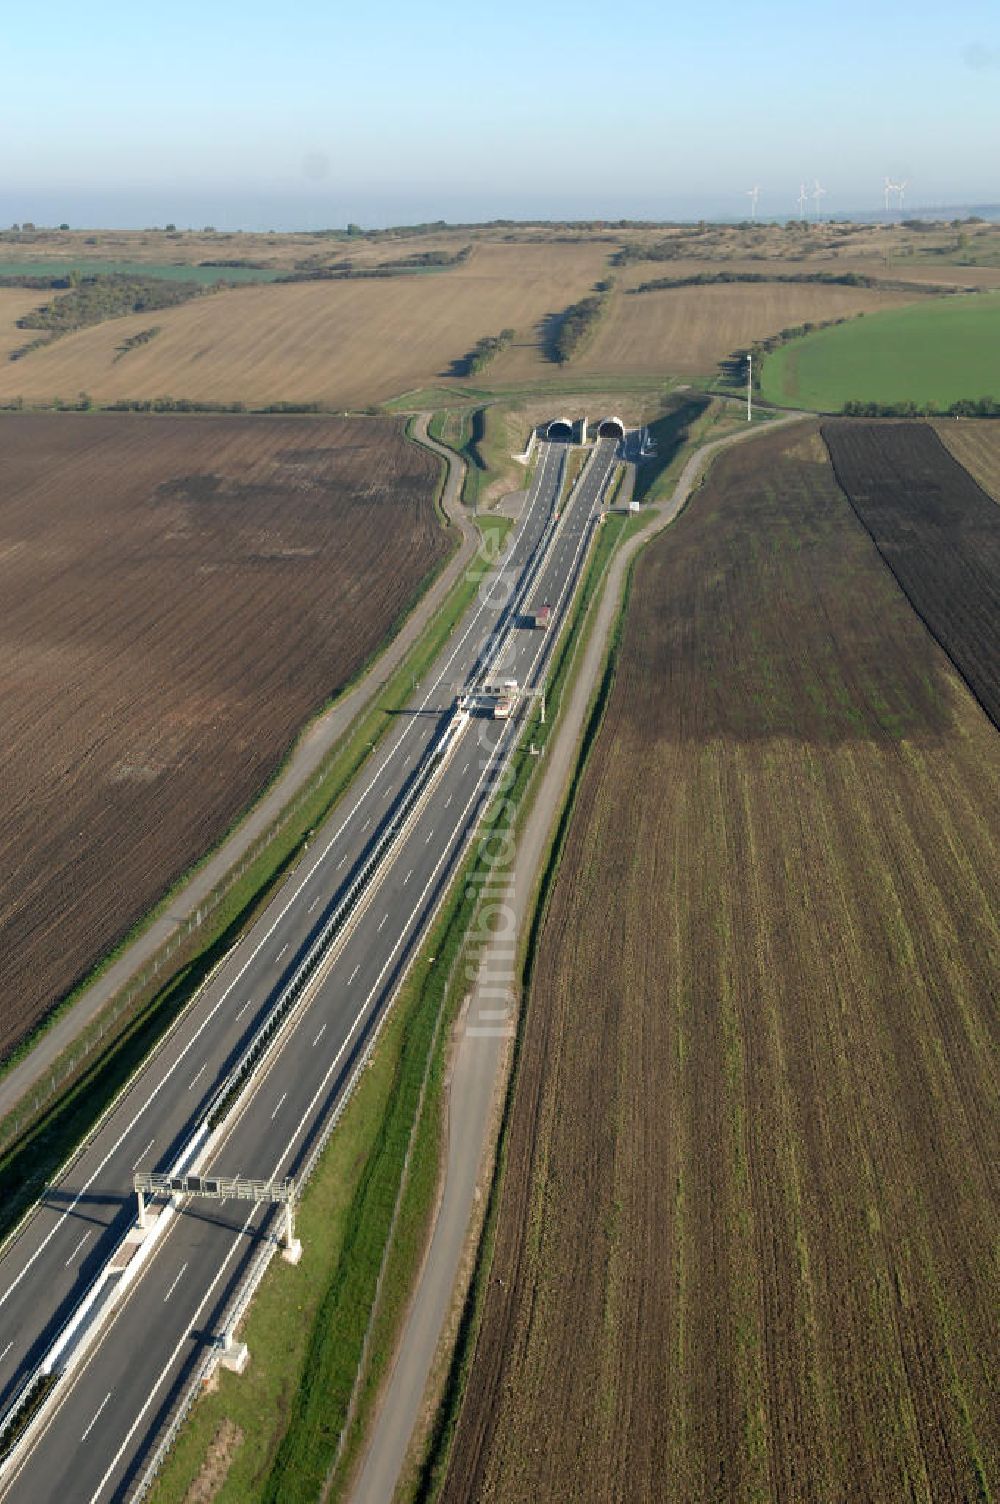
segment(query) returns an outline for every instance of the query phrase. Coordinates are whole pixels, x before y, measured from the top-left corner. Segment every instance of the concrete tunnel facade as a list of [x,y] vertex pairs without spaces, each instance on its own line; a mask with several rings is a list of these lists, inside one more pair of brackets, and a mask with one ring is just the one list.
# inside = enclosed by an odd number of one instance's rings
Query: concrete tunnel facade
[[574,425],[571,419],[564,417],[559,417],[549,422],[546,428],[546,438],[550,440],[556,440],[571,441],[574,433]]
[[619,417],[612,415],[601,420],[597,428],[597,437],[602,438],[615,438],[623,440],[625,436],[625,424]]

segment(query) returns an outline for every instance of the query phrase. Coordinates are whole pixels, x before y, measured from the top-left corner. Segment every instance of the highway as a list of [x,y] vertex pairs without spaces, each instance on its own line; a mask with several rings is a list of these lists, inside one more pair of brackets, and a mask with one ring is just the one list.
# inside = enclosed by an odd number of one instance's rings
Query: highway
[[[447,644],[417,701],[328,822],[316,832],[305,858],[117,1104],[94,1137],[0,1258],[0,1414],[9,1406],[135,1217],[134,1171],[173,1168],[216,1093],[366,861],[423,760],[454,712],[456,692],[484,675],[535,684],[554,633],[531,630],[510,608],[510,599],[543,545],[548,557],[524,604],[551,601],[559,618],[579,572],[600,494],[614,462],[615,444],[603,442],[558,524],[552,522],[562,486],[565,447],[543,443],[533,483],[501,568]],[[243,1098],[207,1170],[265,1178],[297,1174],[340,1101],[433,915],[518,732],[519,716],[506,721],[473,715],[340,938],[320,980],[294,1014],[278,1056]],[[150,1261],[84,1362],[56,1387],[42,1438],[0,1472],[0,1495],[11,1500],[105,1500],[125,1497],[141,1474],[150,1447],[270,1227],[268,1211],[242,1202],[187,1201],[156,1246]]]

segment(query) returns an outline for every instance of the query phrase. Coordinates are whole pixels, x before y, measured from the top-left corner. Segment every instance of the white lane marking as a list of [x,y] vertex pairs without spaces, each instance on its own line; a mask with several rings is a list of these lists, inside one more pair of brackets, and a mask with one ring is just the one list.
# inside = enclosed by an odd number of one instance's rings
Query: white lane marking
[[163,1298],[163,1303],[167,1303],[180,1280],[188,1267],[188,1263],[186,1260],[177,1275],[167,1291]]
[[347,858],[346,853],[337,864],[335,870],[339,872],[346,862]]
[[112,1391],[109,1391],[102,1402],[94,1416],[81,1436],[81,1442],[86,1440],[110,1399]]
[[431,839],[433,838],[434,832],[433,827],[428,833],[425,839],[425,845],[430,843]]
[[[26,1277],[119,1149],[125,1139],[181,1066],[268,942],[285,916],[298,901],[307,883],[328,855],[404,743],[414,722],[408,722],[338,829],[333,833],[311,869],[289,895],[287,901],[212,1008],[206,1014],[172,1065],[162,1072],[147,1096],[71,1202],[57,1219],[0,1297],[1,1308]],[[492,589],[481,592],[480,602],[428,692],[421,709],[426,708],[438,686],[451,676],[451,666],[464,647],[483,613],[489,609],[499,612],[491,603]],[[508,548],[506,569],[511,568],[516,552],[540,497],[551,454],[546,453],[536,473],[534,496],[530,496],[517,531]],[[319,902],[318,897],[310,907],[310,913]]]
[[370,826],[371,822],[371,817],[369,816],[365,821],[361,828],[363,833]]
[[204,1073],[208,1066],[208,1062],[205,1062],[192,1080],[188,1087],[189,1092],[193,1089],[197,1082]]
[[272,1122],[273,1121],[281,1107],[287,1096],[287,1091],[282,1094],[282,1095],[274,1109],[271,1115]]
[[132,1167],[132,1171],[136,1170],[140,1162],[143,1158],[155,1144],[155,1138],[149,1141],[149,1144],[140,1152]]
[[91,1235],[88,1229],[82,1236],[70,1255],[65,1261],[64,1267],[68,1267],[73,1261],[87,1239]]
[[390,916],[387,912],[383,917],[379,924],[377,928],[379,933],[387,921]]
[[0,1354],[0,1364],[13,1346],[13,1341],[9,1341]]
[[251,1001],[249,998],[238,1011],[235,1016],[237,1020],[250,1006]]
[[360,968],[360,963],[358,963],[352,972],[347,985],[351,986]]
[[407,873],[403,880],[403,887],[407,884],[412,874],[413,869],[411,868]]
[[313,1043],[313,1047],[317,1046],[320,1039],[326,1030],[328,1023],[324,1023],[315,1037]]
[[281,949],[275,959],[275,964],[279,963],[289,947],[287,942]]
[[321,901],[321,897],[317,896],[309,906],[308,911],[310,913],[312,913]]
[[452,802],[453,794],[449,794],[449,796],[445,804],[444,808],[448,808]]
[[468,772],[469,768],[471,765],[471,758],[465,765],[463,769],[463,775]]

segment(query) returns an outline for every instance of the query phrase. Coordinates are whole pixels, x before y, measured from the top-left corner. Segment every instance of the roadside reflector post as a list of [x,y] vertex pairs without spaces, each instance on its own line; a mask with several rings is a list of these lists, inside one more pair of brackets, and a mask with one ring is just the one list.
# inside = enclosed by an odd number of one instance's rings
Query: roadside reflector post
[[145,1203],[145,1198],[143,1190],[137,1188],[138,1218],[138,1227],[142,1230],[146,1230]]

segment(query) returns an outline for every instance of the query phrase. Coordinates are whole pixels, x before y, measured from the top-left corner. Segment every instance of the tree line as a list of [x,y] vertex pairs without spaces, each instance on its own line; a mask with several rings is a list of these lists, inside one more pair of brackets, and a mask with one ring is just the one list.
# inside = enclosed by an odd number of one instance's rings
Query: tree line
[[175,281],[152,277],[146,278],[120,274],[82,276],[72,271],[67,274],[67,292],[17,318],[16,324],[20,329],[41,331],[39,337],[10,352],[8,359],[16,360],[66,334],[117,317],[172,307],[217,289],[196,283]]
[[954,286],[920,282],[914,283],[878,278],[870,275],[852,271],[838,273],[823,271],[807,273],[726,271],[704,272],[675,277],[663,277],[644,282],[627,291],[631,294],[686,287],[730,283],[767,284],[815,284],[895,291],[903,290],[930,294],[936,296],[955,293],[961,290]]
[[992,396],[985,396],[978,399],[962,398],[943,408],[932,401],[921,405],[912,400],[893,403],[853,400],[846,401],[841,410],[843,416],[908,418],[943,416],[970,418],[1000,418],[1000,401]]

